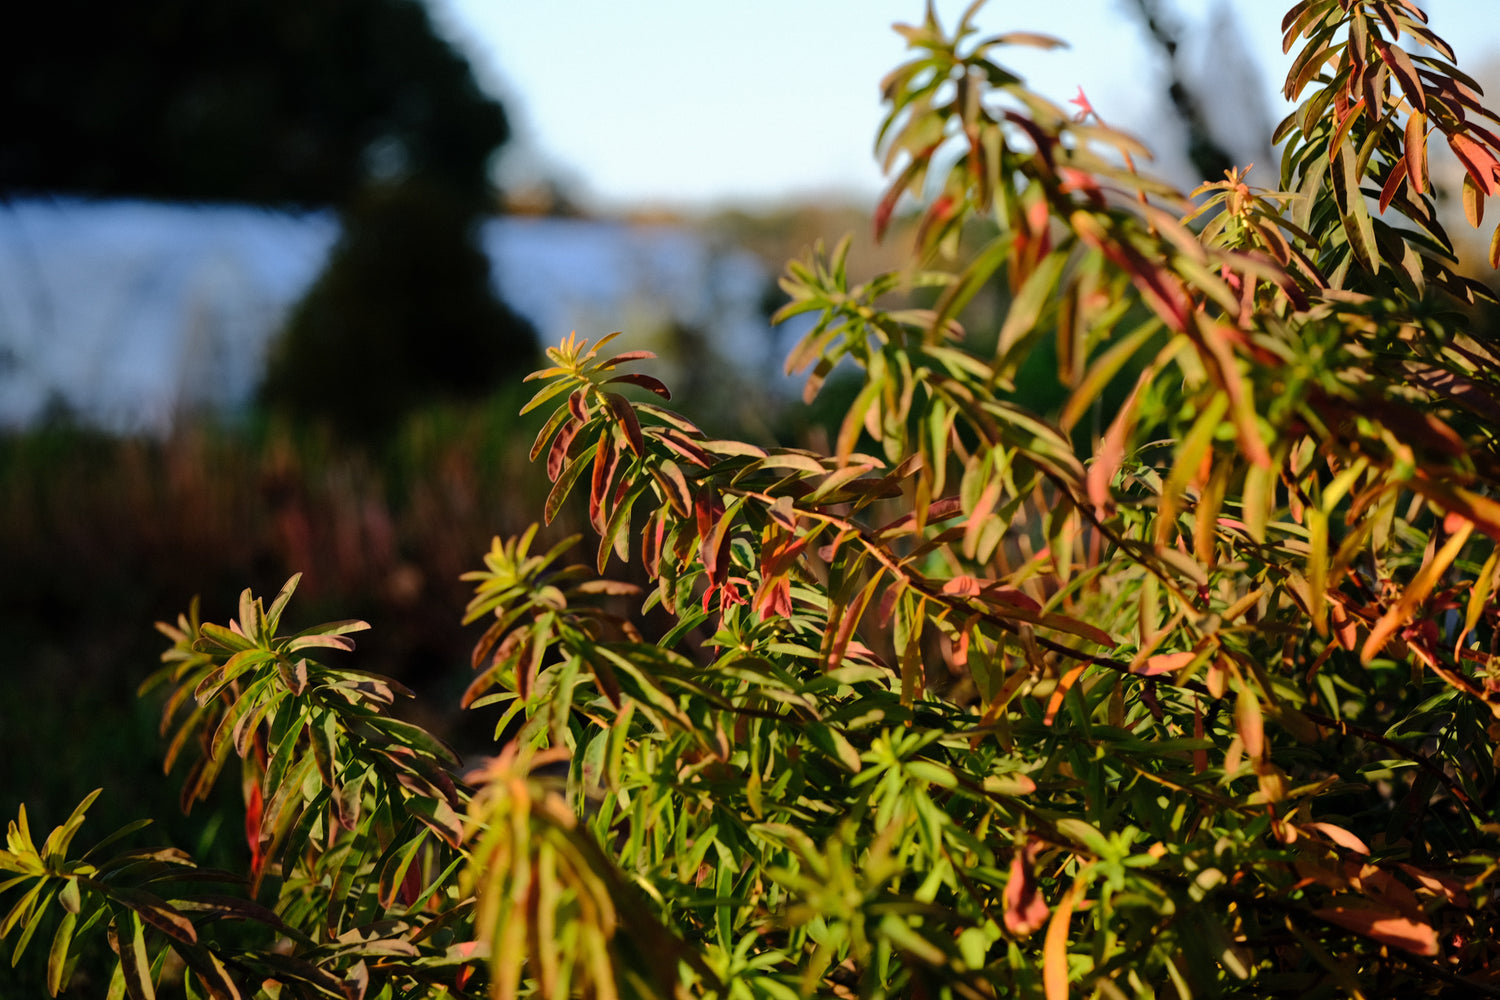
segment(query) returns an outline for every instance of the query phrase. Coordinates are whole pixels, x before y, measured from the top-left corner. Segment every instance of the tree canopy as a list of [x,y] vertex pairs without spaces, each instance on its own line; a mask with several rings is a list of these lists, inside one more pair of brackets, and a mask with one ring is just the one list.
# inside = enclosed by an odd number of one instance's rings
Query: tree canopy
[[307,205],[339,204],[367,182],[421,174],[476,198],[487,191],[489,160],[510,134],[501,104],[480,89],[466,60],[437,31],[419,0],[155,0],[147,4],[100,4],[82,0],[30,5],[31,30],[4,32],[0,57],[6,79],[6,140],[0,148],[0,190],[40,190]]

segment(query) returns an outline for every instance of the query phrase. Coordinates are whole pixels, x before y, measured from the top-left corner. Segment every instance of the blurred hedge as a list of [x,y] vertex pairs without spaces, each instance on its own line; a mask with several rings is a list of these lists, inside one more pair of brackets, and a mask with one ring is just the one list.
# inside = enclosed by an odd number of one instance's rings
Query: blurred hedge
[[[37,815],[62,817],[84,793],[102,784],[112,790],[99,802],[98,828],[141,815],[175,816],[169,785],[156,777],[161,748],[155,729],[156,705],[139,703],[134,692],[166,644],[151,623],[180,614],[200,594],[205,614],[229,614],[241,588],[275,591],[292,572],[303,571],[301,613],[311,622],[338,617],[364,617],[378,626],[360,640],[362,664],[397,677],[419,692],[412,709],[448,710],[466,684],[472,635],[458,625],[468,589],[457,577],[477,565],[493,534],[521,530],[541,507],[545,479],[522,474],[535,426],[517,417],[519,387],[478,405],[429,407],[405,420],[381,448],[344,448],[329,435],[275,422],[244,433],[197,426],[167,440],[119,439],[65,425],[0,439],[0,752],[0,813],[13,815],[22,800]],[[190,817],[168,833],[189,848],[208,834]],[[423,723],[463,743],[454,716],[422,719]],[[485,738],[494,720],[467,720]],[[572,515],[566,510],[551,532],[561,534]],[[122,787],[142,797],[122,802]]]

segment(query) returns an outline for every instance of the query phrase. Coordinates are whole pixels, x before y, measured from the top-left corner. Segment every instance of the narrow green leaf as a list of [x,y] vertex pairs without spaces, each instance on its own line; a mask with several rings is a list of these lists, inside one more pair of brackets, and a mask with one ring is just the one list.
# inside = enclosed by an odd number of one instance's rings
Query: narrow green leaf
[[41,851],[42,856],[51,864],[55,864],[65,858],[71,842],[84,820],[87,810],[102,792],[102,788],[96,788],[81,801],[64,824],[58,827],[50,834]]
[[95,844],[88,852],[83,855],[83,859],[87,860],[102,854],[104,848],[130,834],[151,824],[153,820],[147,819],[140,819],[127,824],[112,833],[107,837]]
[[1308,530],[1308,556],[1306,564],[1306,577],[1308,588],[1309,603],[1308,614],[1319,634],[1327,635],[1328,541],[1328,519],[1322,510],[1316,507],[1309,507],[1304,512],[1305,524]]
[[804,732],[815,747],[853,773],[861,772],[862,764],[858,753],[844,736],[833,727],[820,721],[805,725]]
[[1347,148],[1341,147],[1335,155],[1335,165],[1332,174],[1336,196],[1340,207],[1342,226],[1352,252],[1362,268],[1372,274],[1379,272],[1380,258],[1367,205],[1360,189],[1360,178],[1355,156]]
[[195,644],[195,648],[201,645],[206,647],[200,651],[213,652],[215,647],[233,652],[255,649],[255,643],[239,633],[210,622],[204,622],[199,627],[200,636],[204,637]]
[[34,908],[40,909],[39,902],[42,892],[48,888],[48,880],[44,878],[38,880],[14,905],[0,924],[0,939],[8,937],[13,929],[32,914]]
[[651,477],[642,476],[636,482],[613,508],[601,534],[597,560],[597,571],[604,573],[611,552],[624,563],[629,561],[629,540],[632,509],[639,498],[652,485]]
[[386,857],[379,867],[378,887],[379,899],[382,906],[389,910],[395,908],[397,895],[406,877],[407,872],[423,843],[431,835],[430,828],[420,825],[416,834],[387,853]]
[[1197,473],[1229,404],[1228,393],[1221,391],[1215,393],[1177,449],[1172,470],[1162,489],[1156,531],[1156,543],[1160,546],[1169,546],[1176,529],[1176,515],[1187,487]]
[[876,378],[872,372],[865,385],[850,406],[841,423],[837,438],[835,458],[840,467],[847,464],[858,440],[861,430],[867,429],[867,417],[871,410],[878,406],[881,394],[885,384],[884,378]]
[[551,524],[578,479],[587,471],[591,470],[593,457],[600,447],[596,441],[571,461],[559,476],[547,498],[544,507],[544,522]]
[[1026,279],[1012,301],[998,336],[995,353],[998,368],[1003,372],[1013,371],[1019,366],[1020,358],[1016,356],[1017,349],[1027,343],[1036,332],[1043,310],[1055,297],[1055,290],[1069,259],[1068,250],[1060,248],[1055,250],[1040,262]]
[[519,413],[523,415],[540,406],[549,400],[573,388],[578,384],[574,378],[559,378],[558,380],[540,389],[522,408]]
[[395,745],[418,751],[434,759],[455,766],[459,763],[459,758],[453,749],[446,743],[418,725],[389,717],[371,720],[371,725],[384,732]]
[[1247,531],[1252,539],[1259,544],[1265,544],[1266,530],[1274,500],[1277,470],[1252,463],[1246,471],[1242,512]]
[[278,593],[265,615],[267,632],[273,635],[279,630],[281,618],[301,579],[301,573],[294,573],[286,582]]
[[123,987],[132,1000],[155,1000],[155,989],[150,974],[150,962],[139,916],[132,910],[127,918],[124,914],[118,914],[110,924],[109,935],[119,958],[118,972],[123,978]]
[[54,935],[48,958],[47,987],[49,995],[55,997],[67,984],[68,955],[77,921],[76,911],[65,912]]
[[[11,965],[15,966],[26,949],[49,909],[45,902],[39,902],[34,908],[17,942],[12,954]],[[45,881],[37,887],[42,888],[48,886]]]
[[1059,418],[1059,426],[1065,433],[1070,432],[1088,409],[1125,365],[1162,327],[1162,320],[1153,316],[1113,344],[1089,366],[1082,380],[1070,395]]
[[993,240],[977,253],[954,284],[947,290],[939,301],[932,323],[932,330],[946,329],[1005,262],[1011,251],[1014,239],[1011,234],[1005,233]]
[[1488,606],[1488,599],[1495,586],[1497,565],[1500,565],[1500,547],[1493,548],[1480,570],[1470,590],[1466,609],[1464,633],[1466,635],[1475,629]]

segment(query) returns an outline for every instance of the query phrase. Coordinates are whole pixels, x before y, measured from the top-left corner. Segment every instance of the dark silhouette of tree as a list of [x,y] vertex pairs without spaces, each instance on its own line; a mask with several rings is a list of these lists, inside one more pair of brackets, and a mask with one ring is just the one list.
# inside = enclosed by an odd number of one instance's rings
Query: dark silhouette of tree
[[371,190],[347,209],[343,235],[321,277],[299,305],[271,359],[262,396],[271,407],[298,417],[325,420],[346,439],[377,440],[392,431],[403,413],[440,398],[476,398],[535,361],[535,335],[529,323],[490,295],[490,263],[477,246],[476,218],[448,192],[417,180]]
[[0,67],[6,136],[0,147],[0,188],[306,205],[341,204],[368,183],[422,174],[474,199],[487,193],[489,160],[510,134],[503,108],[479,88],[465,59],[437,34],[420,0],[153,0],[147,3],[98,3],[93,0],[54,0],[27,6],[28,29],[0,32]]

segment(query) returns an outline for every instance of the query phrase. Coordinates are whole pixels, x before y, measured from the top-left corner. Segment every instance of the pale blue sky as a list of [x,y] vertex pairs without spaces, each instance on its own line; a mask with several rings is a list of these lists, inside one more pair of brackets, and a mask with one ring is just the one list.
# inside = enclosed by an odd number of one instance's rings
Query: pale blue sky
[[[870,147],[881,114],[876,83],[903,58],[904,44],[889,25],[921,20],[921,0],[429,0],[441,24],[468,49],[486,83],[504,99],[520,137],[509,157],[512,171],[547,170],[574,184],[590,203],[616,209],[649,204],[690,207],[848,194],[864,200],[878,190],[881,178]],[[1166,89],[1152,50],[1122,0],[989,1],[977,18],[982,31],[1034,30],[1065,38],[1072,48],[1047,54],[1016,48],[1000,60],[1023,73],[1032,87],[1062,102],[1083,86],[1101,115],[1149,141],[1164,139],[1158,110]],[[1185,64],[1204,78],[1240,77],[1261,93],[1273,121],[1285,113],[1277,92],[1290,58],[1280,52],[1279,19],[1291,0],[1167,0],[1183,27]],[[1500,0],[1427,0],[1433,28],[1453,45],[1465,70],[1500,67]],[[1237,68],[1219,41],[1226,32],[1240,34],[1252,64]],[[940,20],[951,26],[967,0],[936,0]],[[1226,121],[1242,114],[1236,102],[1218,111]],[[1491,73],[1491,99],[1500,99],[1500,73]]]

